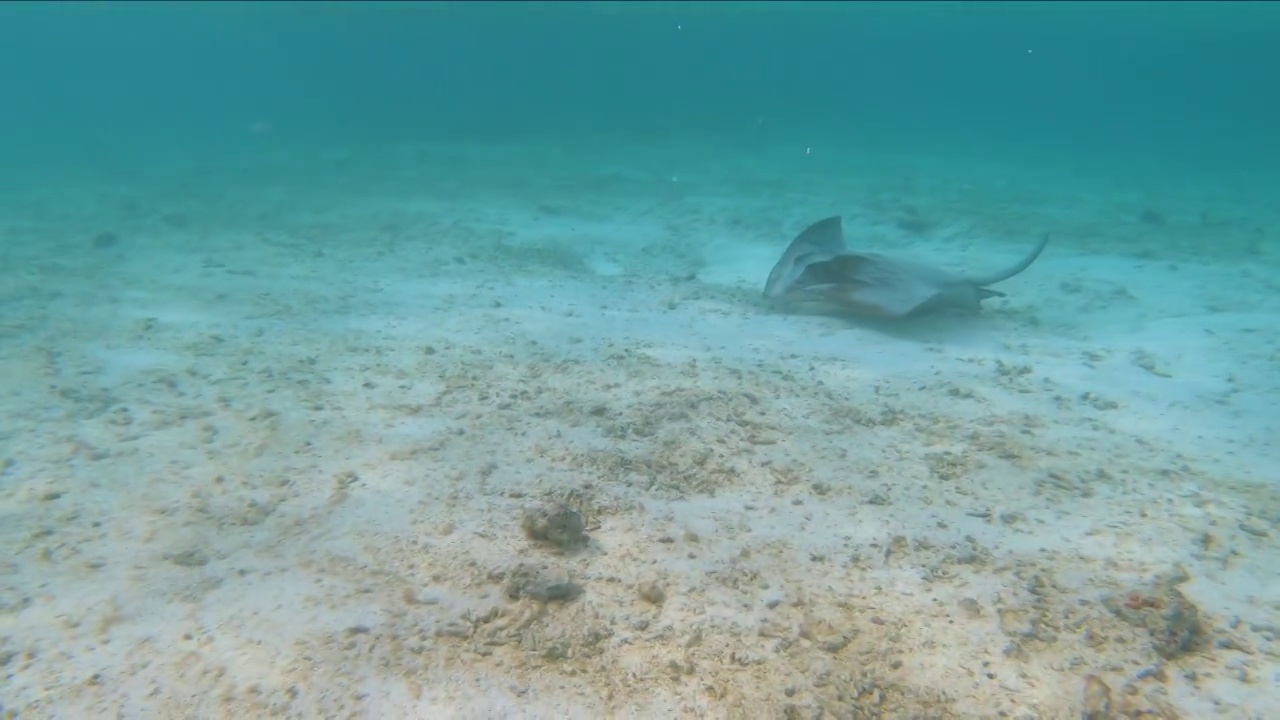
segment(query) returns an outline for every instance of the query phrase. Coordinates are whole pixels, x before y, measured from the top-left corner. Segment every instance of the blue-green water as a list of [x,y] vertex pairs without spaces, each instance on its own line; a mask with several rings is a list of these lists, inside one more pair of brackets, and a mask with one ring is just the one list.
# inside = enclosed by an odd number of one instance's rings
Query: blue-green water
[[942,152],[951,145],[979,154],[1157,158],[1183,171],[1274,168],[1280,160],[1280,95],[1273,76],[1280,65],[1280,7],[1272,3],[1045,3],[786,3],[782,4],[324,3],[100,3],[78,4],[6,3],[0,10],[0,81],[6,91],[0,125],[0,149],[10,161],[172,146],[213,154],[243,141],[245,125],[266,118],[295,142],[374,142],[469,135],[510,137],[532,132],[744,132],[759,118],[778,133],[816,133],[829,138],[855,137],[888,147]]

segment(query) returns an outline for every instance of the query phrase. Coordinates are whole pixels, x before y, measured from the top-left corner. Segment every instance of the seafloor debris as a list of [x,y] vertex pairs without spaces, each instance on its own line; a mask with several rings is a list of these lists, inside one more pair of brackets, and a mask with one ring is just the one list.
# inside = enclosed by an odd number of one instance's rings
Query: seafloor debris
[[560,552],[565,552],[584,547],[590,539],[585,531],[585,522],[580,512],[564,504],[557,503],[535,508],[526,509],[521,516],[521,528],[529,539],[549,546]]
[[521,564],[507,574],[504,590],[507,597],[514,600],[528,598],[540,602],[566,602],[574,600],[582,593],[582,587],[575,583],[567,571],[542,565]]
[[637,594],[644,601],[653,605],[662,605],[666,600],[667,596],[664,587],[656,580],[649,579],[642,582],[637,585]]
[[1118,617],[1135,626],[1146,628],[1151,634],[1153,650],[1165,659],[1173,658],[1196,647],[1204,638],[1204,630],[1199,618],[1199,609],[1175,587],[1187,579],[1185,573],[1177,572],[1171,576],[1159,578],[1146,587],[1136,588],[1117,595],[1111,595],[1103,599],[1104,606]]
[[1082,697],[1082,709],[1081,716],[1082,720],[1107,720],[1112,717],[1112,692],[1110,686],[1096,675],[1090,674],[1085,676]]

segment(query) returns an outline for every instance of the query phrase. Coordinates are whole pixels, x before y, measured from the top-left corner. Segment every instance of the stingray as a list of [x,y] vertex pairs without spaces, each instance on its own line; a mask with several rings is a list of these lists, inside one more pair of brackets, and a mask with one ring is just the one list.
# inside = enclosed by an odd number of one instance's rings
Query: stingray
[[834,216],[813,223],[796,237],[770,273],[764,291],[765,297],[806,296],[829,300],[854,314],[873,318],[894,319],[940,311],[978,312],[982,300],[1005,295],[986,287],[1013,277],[1027,269],[1039,256],[1049,239],[1047,234],[1028,255],[1010,267],[982,276],[965,276],[925,264],[869,252],[850,252],[845,249],[841,218]]

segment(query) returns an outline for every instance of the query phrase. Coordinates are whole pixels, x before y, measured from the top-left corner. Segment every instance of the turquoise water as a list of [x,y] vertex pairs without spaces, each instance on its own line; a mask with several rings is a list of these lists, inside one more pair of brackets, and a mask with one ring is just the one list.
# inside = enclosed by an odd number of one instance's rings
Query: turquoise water
[[1023,152],[1055,158],[1084,156],[1105,166],[1108,157],[1155,159],[1184,172],[1273,169],[1280,157],[1276,132],[1280,101],[1272,88],[1280,17],[1272,3],[1158,3],[712,4],[284,4],[218,3],[6,4],[1,25],[6,112],[0,120],[5,156],[41,160],[85,153],[148,151],[160,146],[211,155],[240,147],[249,123],[266,120],[297,143],[389,142],[442,137],[515,137],[532,132],[571,135],[624,131],[649,136],[686,132],[747,134],[759,118],[773,139],[804,131],[835,140],[854,138],[896,150],[939,152],[957,144],[970,154],[1006,157]]
[[[0,4],[0,712],[4,717],[319,718],[1267,717],[1279,699],[1280,375],[1280,204],[1280,3],[233,3]],[[773,264],[808,225],[840,214],[846,256],[908,258],[965,279],[1011,266],[1048,234],[1044,254],[972,311],[887,321],[762,293]],[[900,285],[928,294],[938,272],[917,270]]]

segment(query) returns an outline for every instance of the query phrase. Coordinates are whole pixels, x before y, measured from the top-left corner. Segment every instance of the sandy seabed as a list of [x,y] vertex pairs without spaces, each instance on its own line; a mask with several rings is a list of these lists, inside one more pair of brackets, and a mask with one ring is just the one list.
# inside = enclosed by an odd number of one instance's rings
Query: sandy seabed
[[[1102,190],[1009,179],[1000,168],[946,169],[925,159],[884,159],[800,174],[798,157],[753,170],[686,147],[678,152],[422,147],[298,156],[231,186],[229,170],[208,169],[181,183],[87,175],[77,184],[31,186],[4,205],[0,299],[0,673],[0,703],[9,717],[696,718],[1262,718],[1280,702],[1280,432],[1280,259],[1274,214],[1182,189]],[[808,221],[842,212],[851,245],[977,269],[1006,265],[1047,229],[1055,241],[979,318],[934,318],[888,327],[766,304],[759,291],[774,259]]]

